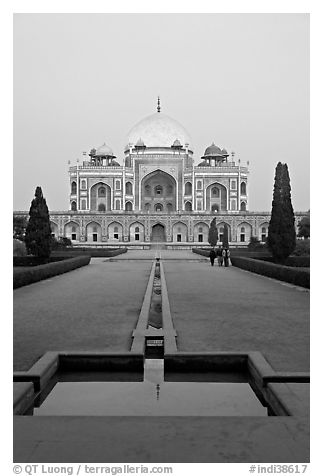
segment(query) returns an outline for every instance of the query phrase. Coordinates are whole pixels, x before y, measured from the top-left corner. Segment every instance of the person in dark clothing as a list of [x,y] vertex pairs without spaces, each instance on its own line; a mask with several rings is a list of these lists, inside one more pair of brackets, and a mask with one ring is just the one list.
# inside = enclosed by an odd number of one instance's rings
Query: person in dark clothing
[[216,255],[214,248],[212,248],[209,255],[210,260],[211,264],[211,266],[214,266],[214,263]]
[[216,255],[217,253],[218,266],[222,266],[223,262],[222,249],[220,245],[218,249],[217,248],[217,252]]
[[230,252],[229,249],[225,248],[223,251],[223,256],[225,267],[228,267],[229,265]]

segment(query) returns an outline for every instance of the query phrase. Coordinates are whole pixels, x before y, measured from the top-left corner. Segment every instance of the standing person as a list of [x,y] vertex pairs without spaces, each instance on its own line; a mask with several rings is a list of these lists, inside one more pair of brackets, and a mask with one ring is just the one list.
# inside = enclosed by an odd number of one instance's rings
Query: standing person
[[217,254],[218,266],[222,266],[223,262],[222,249],[220,245],[217,251]]
[[228,267],[229,265],[230,252],[228,248],[225,248],[223,251],[223,255],[225,267]]
[[214,266],[214,262],[216,255],[214,248],[212,248],[209,255],[210,261],[211,262],[211,266]]

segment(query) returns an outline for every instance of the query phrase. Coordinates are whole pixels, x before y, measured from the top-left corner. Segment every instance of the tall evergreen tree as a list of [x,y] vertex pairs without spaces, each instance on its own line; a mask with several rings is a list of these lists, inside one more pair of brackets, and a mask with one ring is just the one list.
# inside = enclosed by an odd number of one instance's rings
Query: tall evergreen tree
[[210,245],[210,246],[215,247],[217,243],[218,237],[218,231],[216,225],[216,218],[214,218],[211,223],[210,225],[208,237],[208,241]]
[[296,237],[294,213],[291,200],[291,191],[289,174],[287,164],[283,164],[279,162],[276,167],[271,217],[269,225],[267,244],[275,261],[280,262],[284,262],[293,251],[296,245]]
[[222,246],[225,248],[229,248],[229,235],[228,226],[229,225],[225,224],[224,225],[223,239]]
[[35,197],[32,201],[29,213],[29,219],[26,230],[25,240],[27,251],[33,255],[45,260],[50,257],[51,247],[51,229],[48,209],[45,198],[43,196],[41,187],[37,187],[35,193]]

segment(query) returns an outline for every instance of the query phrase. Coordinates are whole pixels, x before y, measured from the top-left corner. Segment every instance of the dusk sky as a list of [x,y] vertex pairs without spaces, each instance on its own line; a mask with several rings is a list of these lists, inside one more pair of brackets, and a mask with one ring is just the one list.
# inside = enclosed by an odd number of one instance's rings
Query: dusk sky
[[160,94],[162,111],[180,122],[192,138],[196,166],[205,149],[212,142],[233,152],[243,165],[250,160],[249,211],[270,211],[275,168],[278,161],[287,162],[290,173],[294,211],[305,211],[310,208],[309,165],[310,161],[309,132],[309,14],[177,14],[16,14],[14,18],[14,210],[28,210],[37,185],[41,186],[50,210],[67,210],[69,205],[68,161],[75,165],[77,157],[82,161],[82,153],[107,142],[122,165],[125,136],[135,123],[156,111],[156,99]]

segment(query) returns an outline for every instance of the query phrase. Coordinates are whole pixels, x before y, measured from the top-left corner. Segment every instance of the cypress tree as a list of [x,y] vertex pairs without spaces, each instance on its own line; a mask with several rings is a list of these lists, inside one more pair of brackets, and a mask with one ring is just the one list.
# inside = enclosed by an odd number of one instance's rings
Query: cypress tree
[[289,174],[287,164],[283,164],[279,162],[276,167],[271,217],[269,225],[267,244],[275,261],[280,262],[284,262],[293,251],[296,245],[296,237],[294,213],[291,200],[291,191]]
[[228,226],[229,225],[225,224],[224,225],[223,239],[222,246],[225,248],[229,248],[229,237]]
[[45,198],[43,196],[41,187],[37,187],[35,193],[35,198],[32,200],[29,212],[29,219],[26,230],[25,238],[25,242],[28,253],[29,253],[41,259],[39,260],[45,260],[49,258],[51,250],[51,229],[48,209]]
[[211,223],[210,225],[208,237],[208,241],[210,245],[210,246],[215,247],[217,243],[218,237],[218,231],[216,225],[216,218],[214,218]]

